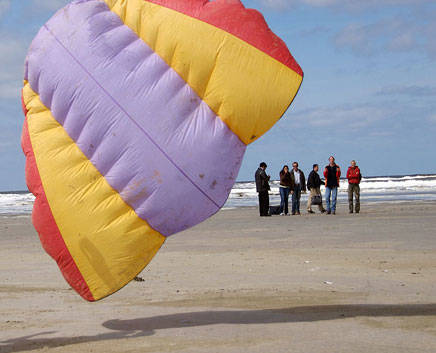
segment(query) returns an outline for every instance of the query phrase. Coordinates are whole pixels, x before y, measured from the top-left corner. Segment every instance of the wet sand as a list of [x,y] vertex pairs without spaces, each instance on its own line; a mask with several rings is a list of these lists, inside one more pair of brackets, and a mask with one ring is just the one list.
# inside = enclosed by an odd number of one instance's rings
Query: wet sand
[[55,264],[43,250],[28,216],[0,217],[0,352],[40,351],[63,352],[302,352],[391,352],[436,353],[436,202],[364,205],[360,215],[349,215],[342,203],[336,216],[312,215],[260,218],[255,208],[224,210],[199,226],[170,238],[149,266],[142,273],[145,282],[133,282],[113,296],[96,303],[87,303],[67,286]]

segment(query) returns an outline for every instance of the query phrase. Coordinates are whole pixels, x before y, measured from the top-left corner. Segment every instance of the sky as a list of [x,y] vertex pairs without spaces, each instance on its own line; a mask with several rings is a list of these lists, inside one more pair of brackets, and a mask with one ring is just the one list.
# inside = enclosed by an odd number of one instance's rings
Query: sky
[[[329,156],[333,155],[344,170],[352,158],[357,161],[364,176],[419,174],[436,174],[436,2],[432,0],[242,0],[245,6],[261,11],[273,31],[284,40],[305,74],[302,86],[292,106],[278,123],[264,136],[249,146],[237,180],[252,180],[258,164],[264,160],[273,179],[277,179],[279,171],[283,165],[298,161],[302,170],[308,173],[314,163],[325,165]],[[20,137],[24,117],[21,110],[21,92],[24,61],[28,47],[41,26],[59,9],[69,2],[68,0],[0,0],[0,191],[25,190],[24,159],[20,145]]]

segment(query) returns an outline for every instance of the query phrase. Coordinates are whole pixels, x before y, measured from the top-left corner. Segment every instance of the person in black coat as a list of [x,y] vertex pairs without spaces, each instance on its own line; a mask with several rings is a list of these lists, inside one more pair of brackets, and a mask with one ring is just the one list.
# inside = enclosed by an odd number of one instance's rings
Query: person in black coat
[[257,193],[258,191],[259,201],[259,208],[260,216],[269,216],[269,192],[270,188],[269,184],[270,176],[267,175],[265,169],[266,171],[267,166],[265,162],[261,162],[255,174],[256,188]]
[[325,211],[322,204],[322,198],[321,194],[320,189],[322,182],[318,173],[319,168],[318,164],[314,164],[313,169],[310,173],[308,177],[307,183],[307,187],[310,192],[308,199],[307,207],[307,211],[310,213],[314,213],[311,206],[312,206],[312,198],[315,197],[319,196],[320,202],[321,202],[318,206],[321,213],[324,213]]

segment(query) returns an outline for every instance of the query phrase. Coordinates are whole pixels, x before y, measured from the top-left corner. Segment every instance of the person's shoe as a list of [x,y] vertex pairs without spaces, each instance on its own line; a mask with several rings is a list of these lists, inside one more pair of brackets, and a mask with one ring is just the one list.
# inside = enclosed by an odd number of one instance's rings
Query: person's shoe
[[[348,212],[351,214],[354,212],[351,210]],[[358,213],[357,211],[356,213]]]
[[329,211],[328,209],[326,212],[327,215],[330,215],[331,213],[330,209]]
[[297,215],[300,215],[300,212],[296,212]]
[[323,210],[321,210],[322,215],[323,214],[327,212],[324,208]]
[[308,213],[312,214],[315,213],[313,210],[308,210]]
[[332,211],[332,215],[335,215],[336,214],[335,211]]
[[292,212],[292,215],[295,215],[295,212]]
[[361,212],[359,211],[354,212],[357,214]]
[[282,212],[281,214],[280,212],[280,216],[284,216],[286,214]]

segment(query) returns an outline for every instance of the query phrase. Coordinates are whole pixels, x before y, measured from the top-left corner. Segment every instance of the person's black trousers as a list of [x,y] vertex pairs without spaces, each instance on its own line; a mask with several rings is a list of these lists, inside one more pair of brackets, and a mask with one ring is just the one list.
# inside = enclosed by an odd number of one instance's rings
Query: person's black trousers
[[269,214],[269,192],[267,191],[262,191],[258,193],[259,199],[259,208],[260,216],[268,216]]

